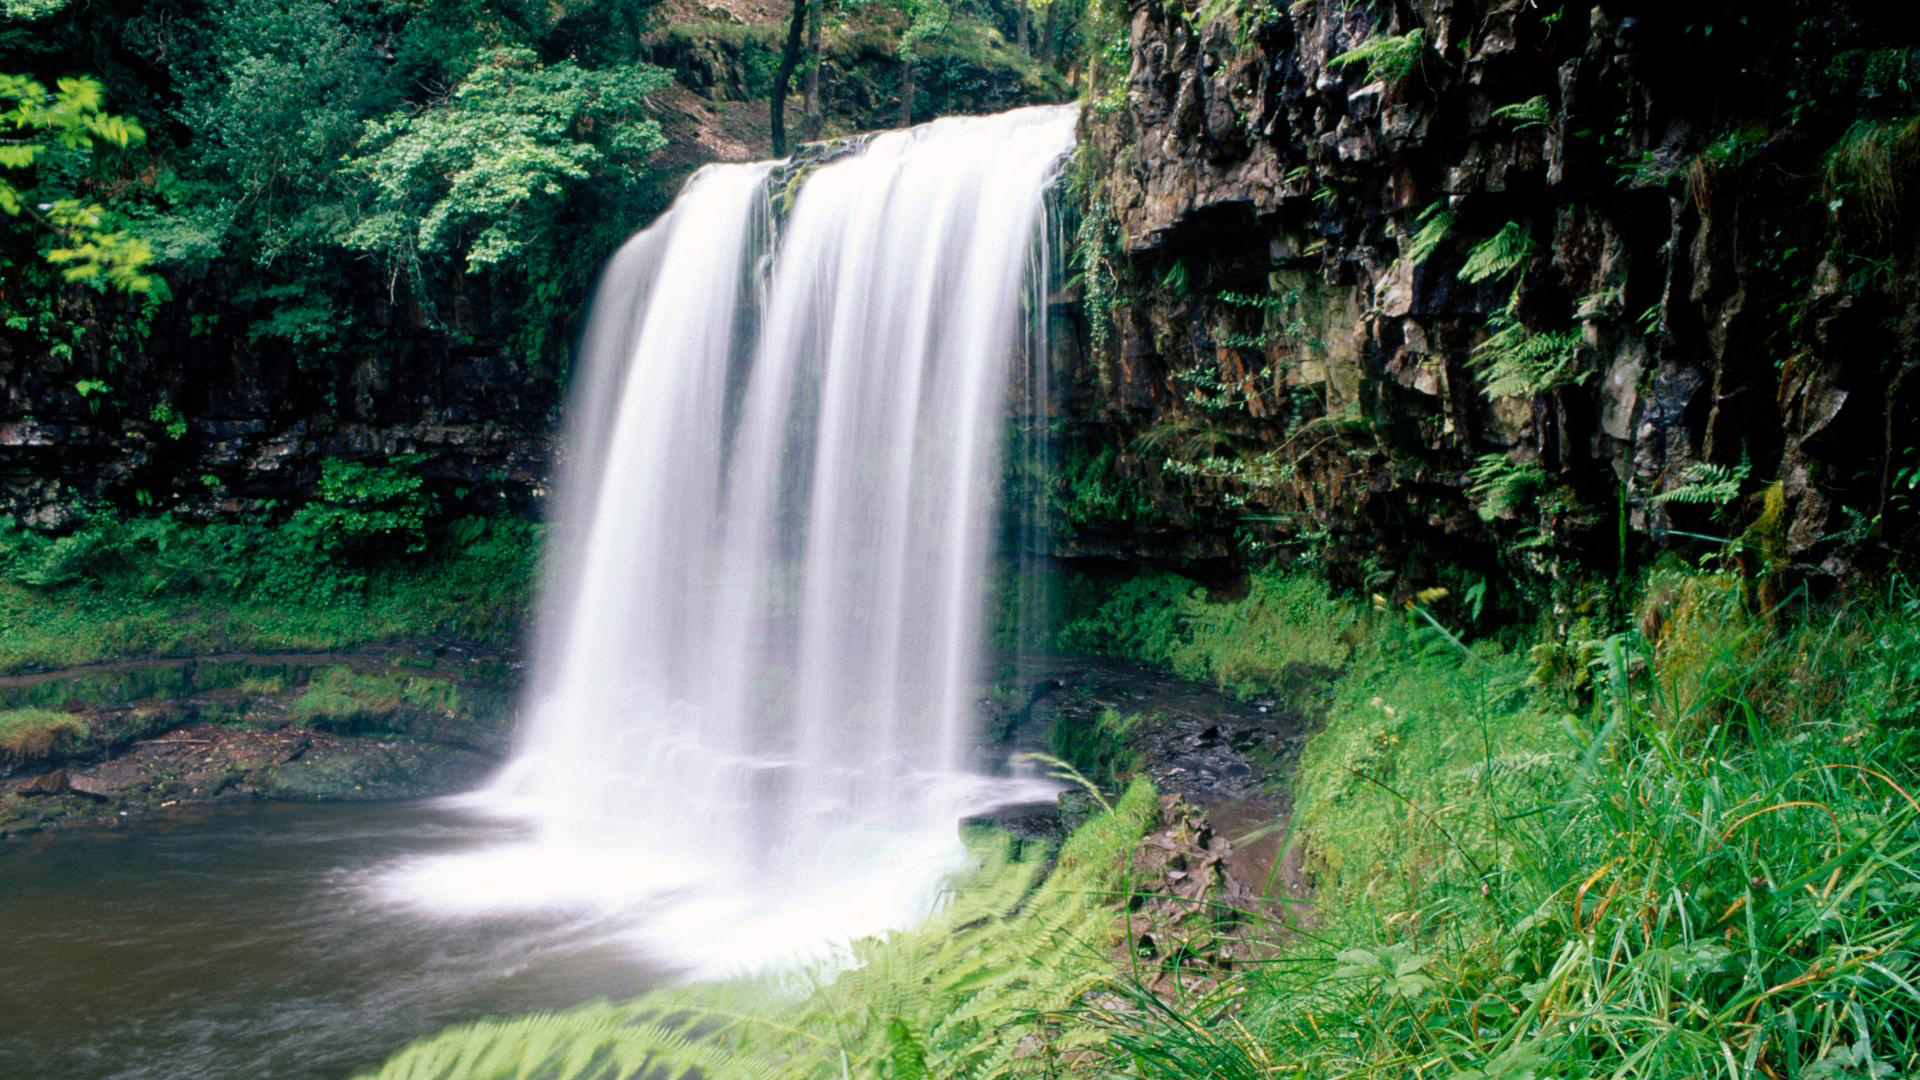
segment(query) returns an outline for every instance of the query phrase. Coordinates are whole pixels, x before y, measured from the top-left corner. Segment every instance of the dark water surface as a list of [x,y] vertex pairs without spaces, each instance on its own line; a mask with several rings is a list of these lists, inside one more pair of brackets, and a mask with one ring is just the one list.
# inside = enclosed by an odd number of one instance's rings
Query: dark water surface
[[403,858],[469,849],[513,831],[432,802],[373,805],[254,804],[176,812],[114,829],[74,829],[0,843],[0,1077],[53,1080],[339,1078],[376,1064],[406,1043],[450,1024],[639,993],[662,979],[630,951],[606,944],[608,926],[558,915],[443,921],[382,901],[371,887],[377,871]]

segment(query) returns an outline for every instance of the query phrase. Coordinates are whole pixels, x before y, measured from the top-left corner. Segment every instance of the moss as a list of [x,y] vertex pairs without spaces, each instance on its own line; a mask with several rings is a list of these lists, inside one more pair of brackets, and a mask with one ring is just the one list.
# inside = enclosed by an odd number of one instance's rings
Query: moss
[[1084,723],[1071,721],[1064,714],[1055,721],[1049,736],[1053,753],[1102,786],[1115,786],[1137,769],[1138,753],[1131,738],[1145,718],[1138,714],[1125,714],[1108,707]]
[[343,666],[318,671],[291,705],[291,716],[297,724],[347,734],[382,732],[409,734],[421,729],[423,720],[460,718],[470,711],[461,687],[448,680],[424,676],[362,673]]
[[0,762],[18,765],[39,763],[58,759],[66,755],[88,735],[88,726],[82,718],[70,713],[41,708],[23,708],[0,711]]

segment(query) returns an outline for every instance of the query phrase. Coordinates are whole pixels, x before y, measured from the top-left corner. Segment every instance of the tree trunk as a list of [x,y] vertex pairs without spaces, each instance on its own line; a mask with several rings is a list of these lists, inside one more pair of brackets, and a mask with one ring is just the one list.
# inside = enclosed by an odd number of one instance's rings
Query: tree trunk
[[804,137],[809,140],[818,140],[824,127],[820,89],[822,0],[807,0],[808,14],[806,51],[807,65],[803,81]]
[[1056,29],[1057,11],[1054,4],[1048,3],[1040,37],[1038,54],[1041,61],[1049,64],[1053,61],[1054,38]]
[[899,124],[904,127],[912,124],[912,111],[915,92],[914,65],[912,58],[908,56],[901,59],[900,117]]
[[1015,37],[1015,44],[1017,49],[1024,53],[1030,53],[1030,11],[1026,0],[1015,0],[1016,14]]
[[773,156],[780,157],[786,155],[785,104],[793,73],[799,61],[809,0],[793,0],[792,12],[787,35],[772,90],[770,105],[770,125]]

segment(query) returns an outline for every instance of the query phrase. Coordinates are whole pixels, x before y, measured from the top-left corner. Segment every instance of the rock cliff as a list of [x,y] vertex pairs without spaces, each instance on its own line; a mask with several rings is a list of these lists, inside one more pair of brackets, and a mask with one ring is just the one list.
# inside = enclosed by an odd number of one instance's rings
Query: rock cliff
[[1066,553],[1150,555],[1184,562],[1306,553],[1360,587],[1430,585],[1452,563],[1539,582],[1591,576],[1699,536],[1744,537],[1737,554],[1801,576],[1835,575],[1883,557],[1913,516],[1894,479],[1916,462],[1914,333],[1920,326],[1911,202],[1920,154],[1920,52],[1908,22],[1881,3],[1557,3],[1540,0],[1303,0],[1288,7],[1208,6],[1201,15],[1164,0],[1134,0],[1109,14],[1125,42],[1095,57],[1093,99],[1083,120],[1079,272],[1093,347],[1073,373],[1081,442],[1128,448],[1080,482],[1130,492],[1119,513],[1076,529]]

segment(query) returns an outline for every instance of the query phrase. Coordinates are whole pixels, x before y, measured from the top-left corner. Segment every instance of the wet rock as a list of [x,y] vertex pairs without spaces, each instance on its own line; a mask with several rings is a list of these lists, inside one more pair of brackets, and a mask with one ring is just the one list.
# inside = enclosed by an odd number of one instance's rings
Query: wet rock
[[[1164,0],[1131,0],[1125,100],[1083,115],[1096,196],[1119,235],[1116,292],[1127,298],[1103,347],[1089,351],[1072,374],[1078,429],[1099,445],[1137,447],[1148,433],[1209,428],[1231,442],[1239,462],[1283,454],[1285,466],[1253,483],[1196,469],[1170,470],[1138,450],[1119,467],[1155,507],[1154,527],[1085,527],[1056,552],[1202,564],[1249,536],[1285,548],[1301,535],[1319,536],[1315,559],[1355,588],[1382,570],[1418,578],[1440,562],[1488,564],[1525,529],[1533,565],[1610,567],[1618,552],[1611,520],[1624,481],[1629,521],[1647,545],[1681,544],[1652,498],[1704,461],[1781,479],[1787,520],[1781,553],[1806,569],[1854,560],[1841,512],[1880,504],[1880,471],[1856,467],[1914,443],[1920,379],[1891,376],[1920,333],[1920,250],[1849,224],[1824,187],[1825,154],[1863,109],[1829,80],[1816,80],[1833,111],[1757,119],[1785,79],[1912,35],[1885,4],[1795,2],[1741,12],[1736,33],[1703,37],[1668,11],[1599,3],[1561,18],[1528,3],[1356,5],[1320,0],[1277,8],[1238,38],[1223,37]],[[1540,391],[1491,397],[1488,339],[1511,300],[1520,333],[1570,340],[1563,369]],[[1482,521],[1469,490],[1469,468],[1493,453],[1540,464],[1573,502]],[[1475,285],[1458,279],[1468,252],[1512,223],[1534,247],[1510,271]],[[1335,60],[1363,42],[1422,31],[1426,42],[1404,79]],[[1232,410],[1195,400],[1193,386],[1267,368],[1271,384],[1232,382],[1246,404]],[[1436,219],[1451,222],[1440,242],[1415,263],[1406,244]],[[1877,284],[1848,273],[1834,252],[1874,251]],[[1247,296],[1273,304],[1260,319],[1245,318]],[[1230,126],[1216,104],[1235,102]]]
[[62,794],[69,790],[69,777],[65,770],[56,769],[33,778],[16,788],[14,793],[26,796],[50,796]]

